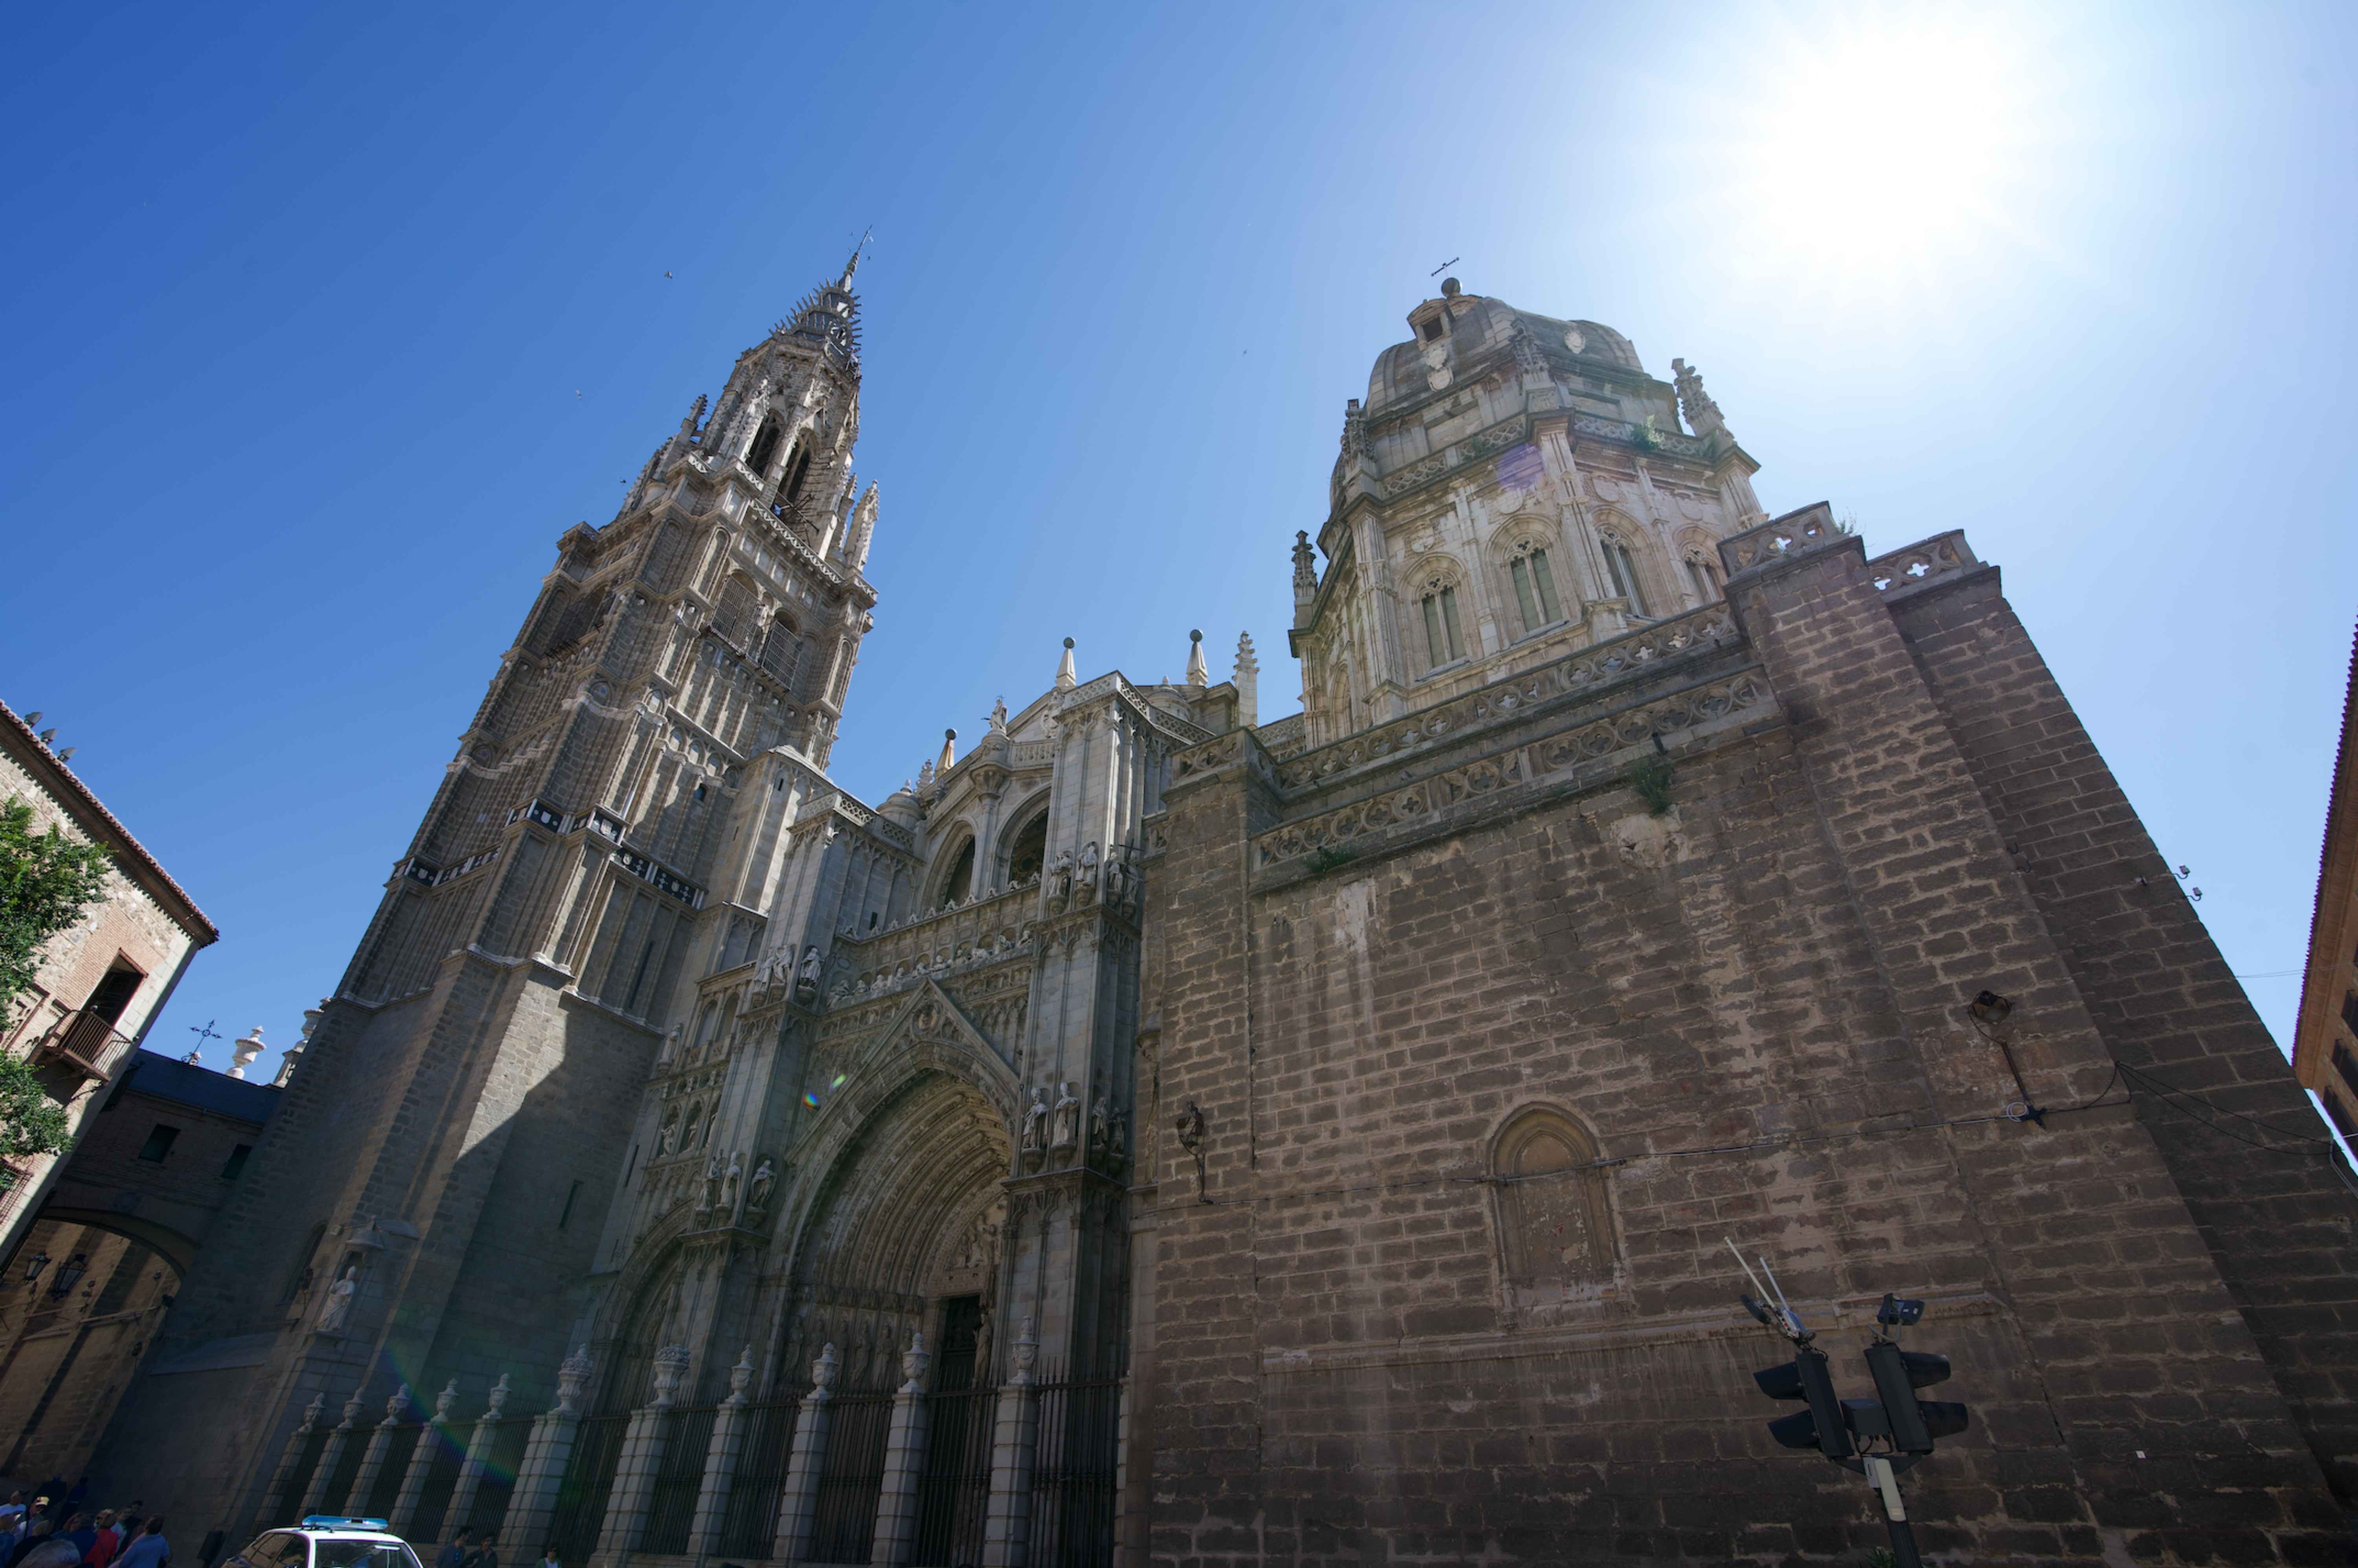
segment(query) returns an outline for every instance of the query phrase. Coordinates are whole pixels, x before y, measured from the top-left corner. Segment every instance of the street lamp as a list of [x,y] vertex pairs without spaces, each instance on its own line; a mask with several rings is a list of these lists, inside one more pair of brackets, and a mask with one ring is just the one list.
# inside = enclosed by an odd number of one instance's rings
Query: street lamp
[[39,1252],[27,1260],[23,1278],[24,1282],[28,1286],[37,1282],[41,1272],[51,1260],[45,1252]]
[[77,1252],[59,1267],[50,1285],[49,1292],[53,1299],[63,1299],[87,1271],[87,1254]]

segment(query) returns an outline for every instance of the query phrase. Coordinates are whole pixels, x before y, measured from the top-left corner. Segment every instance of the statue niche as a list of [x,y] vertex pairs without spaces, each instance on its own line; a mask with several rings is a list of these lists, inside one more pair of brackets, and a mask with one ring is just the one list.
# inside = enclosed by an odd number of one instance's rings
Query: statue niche
[[1509,1304],[1517,1310],[1541,1309],[1597,1296],[1616,1277],[1617,1252],[1604,1170],[1595,1165],[1600,1154],[1593,1136],[1569,1117],[1547,1108],[1532,1108],[1512,1119],[1495,1142],[1491,1164],[1497,1179],[1499,1236]]

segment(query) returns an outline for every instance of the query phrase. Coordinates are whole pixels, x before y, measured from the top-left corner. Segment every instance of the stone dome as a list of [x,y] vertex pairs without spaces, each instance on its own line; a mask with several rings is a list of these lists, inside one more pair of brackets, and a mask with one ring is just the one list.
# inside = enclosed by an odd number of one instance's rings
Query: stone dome
[[[1552,359],[1585,360],[1642,374],[1645,371],[1630,341],[1616,330],[1595,321],[1561,319],[1522,310],[1490,297],[1454,295],[1424,301],[1410,313],[1419,336],[1388,348],[1379,356],[1371,372],[1366,407],[1371,416],[1390,404],[1427,396],[1436,352],[1461,374],[1476,358],[1509,349],[1518,322],[1529,331],[1543,354]],[[1441,337],[1427,339],[1419,325],[1446,311],[1447,326]]]

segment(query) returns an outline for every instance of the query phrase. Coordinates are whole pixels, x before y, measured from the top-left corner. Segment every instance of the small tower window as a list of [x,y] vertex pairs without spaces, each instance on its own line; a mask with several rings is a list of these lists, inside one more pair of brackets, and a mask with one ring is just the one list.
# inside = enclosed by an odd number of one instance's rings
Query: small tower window
[[1427,637],[1430,666],[1436,667],[1453,663],[1463,657],[1463,640],[1454,587],[1435,584],[1422,598],[1422,604]]
[[1533,633],[1562,619],[1546,549],[1526,543],[1510,563],[1510,575],[1526,633]]
[[1617,536],[1609,534],[1602,536],[1600,542],[1605,562],[1614,592],[1626,600],[1633,612],[1650,617],[1652,612],[1646,600],[1634,558],[1628,547]]
[[1690,553],[1686,558],[1687,569],[1699,603],[1708,604],[1721,598],[1723,593],[1716,567],[1697,551]]
[[811,461],[810,449],[806,443],[798,448],[788,467],[782,491],[784,499],[789,502],[798,500],[802,493]]
[[965,842],[944,885],[940,906],[946,908],[967,898],[971,888],[976,857],[975,842],[970,837]]
[[783,434],[783,428],[776,413],[766,416],[746,456],[746,463],[756,474],[766,474]]
[[1422,330],[1424,340],[1428,341],[1436,341],[1443,335],[1444,326],[1442,319],[1437,315],[1424,322]]

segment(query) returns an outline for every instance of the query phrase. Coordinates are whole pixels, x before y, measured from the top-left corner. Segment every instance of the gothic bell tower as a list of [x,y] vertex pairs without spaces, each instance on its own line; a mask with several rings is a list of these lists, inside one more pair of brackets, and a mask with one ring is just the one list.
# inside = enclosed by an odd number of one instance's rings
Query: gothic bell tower
[[595,1292],[593,1249],[625,1158],[638,1094],[698,977],[757,953],[787,824],[823,776],[876,594],[863,576],[879,503],[853,477],[860,380],[857,256],[738,358],[716,400],[702,398],[647,460],[610,523],[571,527],[485,692],[285,1091],[279,1112],[180,1299],[161,1354],[243,1347],[203,1379],[148,1379],[129,1403],[115,1454],[164,1495],[218,1497],[232,1536],[265,1507],[271,1464],[313,1399],[379,1408],[404,1388],[424,1396],[454,1378],[470,1404],[503,1372],[520,1409],[543,1403]]

